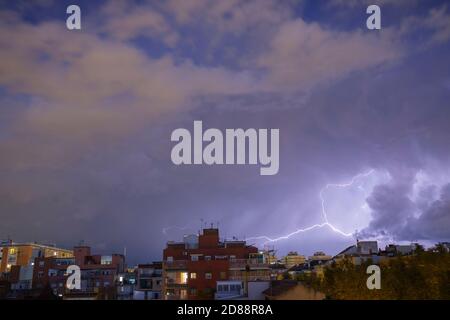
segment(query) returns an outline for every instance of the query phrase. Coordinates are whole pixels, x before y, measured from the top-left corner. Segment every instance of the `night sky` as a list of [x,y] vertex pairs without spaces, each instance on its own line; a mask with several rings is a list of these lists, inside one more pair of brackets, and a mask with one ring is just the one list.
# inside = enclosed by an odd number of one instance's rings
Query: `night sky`
[[[222,237],[237,237],[261,246],[269,239],[281,255],[292,249],[308,256],[319,249],[333,255],[359,239],[378,239],[381,243],[418,241],[429,244],[450,239],[450,6],[446,1],[384,0],[279,1],[275,0],[223,1],[190,0],[176,1],[0,1],[0,239],[47,242],[70,248],[82,239],[98,253],[123,252],[125,246],[130,264],[160,259],[167,240],[181,240],[184,233],[196,233],[204,223],[218,223]],[[172,131],[180,127],[192,131],[194,120],[202,120],[204,128],[280,128],[280,168],[277,175],[261,176],[257,165],[238,166],[174,165],[170,159]],[[382,30],[368,30],[365,25],[367,4],[380,4],[382,15]],[[66,30],[66,6],[78,3],[82,13],[82,30]]]

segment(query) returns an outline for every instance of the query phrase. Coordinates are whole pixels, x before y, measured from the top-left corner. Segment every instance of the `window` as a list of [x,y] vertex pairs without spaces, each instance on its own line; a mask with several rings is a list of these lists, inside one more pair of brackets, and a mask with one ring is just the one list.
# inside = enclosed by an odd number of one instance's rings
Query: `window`
[[212,273],[208,272],[206,272],[205,275],[205,279],[209,280],[212,279]]
[[108,265],[112,264],[112,256],[101,256],[101,264],[104,265]]
[[241,286],[237,284],[231,284],[230,287],[230,291],[237,292],[239,292],[241,290]]
[[186,272],[181,272],[180,277],[181,284],[186,284],[187,282],[188,277],[188,273]]
[[191,273],[190,274],[190,278],[192,279],[196,279],[197,278],[197,274],[193,272]]
[[49,269],[48,271],[48,275],[49,277],[53,277],[57,276],[57,270],[53,269]]
[[198,261],[199,260],[199,256],[197,255],[191,255],[191,261]]
[[211,256],[205,256],[205,260],[208,261],[212,260],[211,259]]
[[226,272],[220,272],[220,279],[224,280],[225,278],[226,280]]
[[173,258],[174,257],[171,256],[167,257],[167,262],[173,262]]
[[221,292],[228,292],[229,290],[229,286],[227,285],[218,285],[218,291]]
[[9,251],[8,260],[7,258],[7,263],[11,265],[15,265],[17,261],[18,248],[10,248]]
[[190,295],[192,296],[196,296],[197,294],[197,289],[195,288],[191,288],[190,291]]

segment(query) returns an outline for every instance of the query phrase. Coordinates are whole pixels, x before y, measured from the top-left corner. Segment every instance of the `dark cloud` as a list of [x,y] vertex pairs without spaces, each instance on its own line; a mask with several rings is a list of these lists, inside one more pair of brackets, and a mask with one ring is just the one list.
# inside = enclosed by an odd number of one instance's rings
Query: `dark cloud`
[[[329,221],[351,233],[354,220],[367,220],[360,236],[394,238],[400,240],[449,240],[450,172],[449,125],[450,77],[449,44],[444,41],[422,50],[397,50],[402,43],[396,40],[395,45],[357,32],[330,31],[318,24],[306,22],[298,17],[284,25],[273,26],[278,37],[257,48],[268,52],[254,52],[241,43],[227,42],[221,33],[211,52],[206,49],[197,57],[182,43],[173,56],[185,54],[188,58],[181,62],[169,55],[155,59],[145,53],[148,43],[127,41],[148,26],[129,22],[127,33],[104,38],[88,33],[67,41],[67,34],[54,23],[32,25],[20,20],[4,28],[0,42],[8,43],[6,35],[10,31],[16,36],[2,53],[0,115],[0,237],[10,236],[19,241],[49,241],[69,246],[83,240],[102,252],[127,250],[131,262],[160,259],[165,241],[181,239],[184,232],[198,232],[202,221],[218,222],[223,236],[250,237],[264,235],[276,237],[323,222],[319,192],[327,184],[345,184],[359,173],[374,169],[374,175],[347,188],[330,188],[325,195]],[[170,162],[171,130],[182,127],[192,130],[193,120],[202,120],[206,128],[280,128],[280,172],[275,176],[261,177],[258,166],[175,166]],[[274,243],[280,253],[294,249],[306,254],[319,250],[335,253],[355,240],[323,227]],[[240,48],[255,59],[244,68],[211,67],[203,58],[222,46]],[[234,16],[235,26],[221,16],[221,10],[239,12],[239,7],[208,9],[221,18],[215,29],[227,34],[245,30],[250,22]],[[283,24],[284,10],[270,14],[270,10],[259,11],[265,31],[268,23]],[[160,32],[168,42],[175,31],[158,15],[155,23],[161,23]],[[311,35],[294,41],[295,51],[289,48],[289,40],[303,29]],[[34,64],[37,52],[53,53],[50,61]],[[173,12],[182,23],[188,23],[185,13],[192,9],[186,1],[186,11]],[[389,53],[372,59],[365,46],[369,42],[371,47],[382,46],[372,53]],[[368,204],[366,209],[343,206],[351,202]],[[407,49],[425,43],[407,38]],[[262,55],[268,73],[260,69],[257,62]],[[275,2],[267,1],[264,8],[269,9]],[[57,49],[47,43],[62,44]],[[204,17],[212,25],[215,19]],[[358,49],[353,57],[350,48]],[[330,57],[337,58],[322,65]],[[340,51],[337,57],[330,50]],[[61,67],[71,71],[63,74]]]
[[[440,195],[438,199],[434,201],[429,201],[426,207],[419,205],[410,199],[405,193],[404,187],[386,186],[380,186],[375,189],[368,202],[372,210],[372,219],[367,229],[361,231],[361,236],[390,236],[396,240],[411,241],[429,240],[436,241],[444,241],[448,239],[450,235],[450,185],[448,184],[440,188]],[[426,198],[430,200],[430,195]]]

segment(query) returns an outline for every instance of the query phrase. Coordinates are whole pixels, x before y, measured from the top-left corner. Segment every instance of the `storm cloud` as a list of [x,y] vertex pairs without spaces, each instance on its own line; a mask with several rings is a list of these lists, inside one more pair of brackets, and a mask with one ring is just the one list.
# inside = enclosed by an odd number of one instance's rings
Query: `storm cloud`
[[[127,250],[131,263],[160,259],[165,242],[199,230],[203,222],[219,224],[221,236],[247,238],[263,236],[274,238],[324,222],[320,192],[327,184],[347,184],[354,176],[372,169],[374,173],[342,188],[330,187],[324,193],[324,206],[330,223],[346,233],[356,233],[358,237],[404,241],[442,241],[450,239],[450,59],[449,8],[443,3],[412,3],[392,6],[384,0],[385,10],[395,10],[395,16],[386,13],[386,28],[376,32],[364,29],[365,11],[353,4],[350,9],[336,0],[322,6],[315,1],[283,2],[266,0],[250,1],[81,2],[84,27],[80,33],[65,30],[65,3],[59,2],[53,6],[0,2],[0,239],[9,236],[18,241],[47,241],[70,247],[82,240],[102,252]],[[192,129],[193,120],[202,120],[205,128],[280,128],[280,170],[276,176],[261,177],[257,166],[174,166],[170,160],[171,132],[177,128]],[[355,240],[323,227],[271,243],[282,253],[292,249],[308,255],[319,249],[334,254]],[[309,12],[322,12],[320,18]]]

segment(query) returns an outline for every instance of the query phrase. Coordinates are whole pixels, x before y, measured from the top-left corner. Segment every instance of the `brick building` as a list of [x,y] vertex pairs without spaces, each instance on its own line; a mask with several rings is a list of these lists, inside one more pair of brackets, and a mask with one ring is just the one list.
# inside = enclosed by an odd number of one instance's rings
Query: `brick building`
[[[33,288],[40,289],[50,286],[54,293],[65,299],[84,299],[88,298],[97,299],[108,299],[115,298],[116,293],[116,284],[119,274],[124,272],[125,268],[125,260],[124,256],[120,254],[104,255],[91,255],[90,247],[86,246],[78,246],[73,249],[74,254],[74,258],[40,257],[35,260],[33,276]],[[65,286],[67,277],[67,267],[73,264],[79,266],[81,273],[81,290],[74,290],[68,291]]]
[[247,245],[245,241],[219,241],[219,230],[214,228],[203,229],[203,234],[186,236],[183,242],[168,242],[163,254],[163,293],[165,299],[213,299],[217,281],[235,280],[244,282],[250,279],[270,279],[270,270],[256,247]]
[[161,299],[161,295],[163,279],[162,262],[154,262],[150,264],[139,264],[135,270],[136,274],[136,284],[134,290],[134,300],[146,300]]

